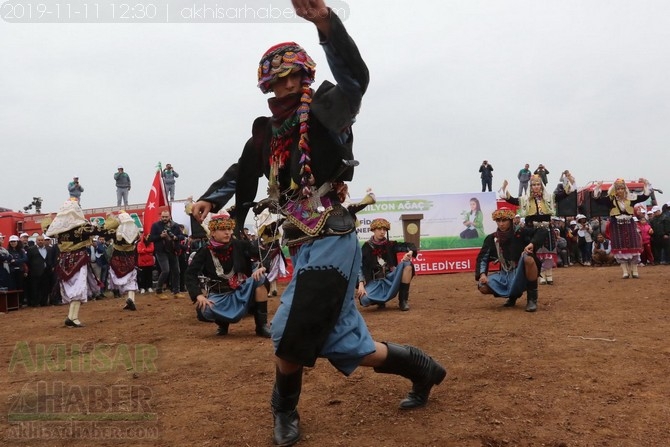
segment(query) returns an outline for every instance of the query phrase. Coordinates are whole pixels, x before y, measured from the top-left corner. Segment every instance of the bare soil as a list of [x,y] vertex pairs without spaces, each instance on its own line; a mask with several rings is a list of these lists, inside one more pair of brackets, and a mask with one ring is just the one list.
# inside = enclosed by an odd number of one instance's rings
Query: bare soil
[[[441,385],[434,388],[427,407],[406,413],[397,408],[411,386],[407,380],[361,367],[347,379],[323,359],[306,371],[300,409],[303,438],[299,446],[435,446],[474,447],[530,446],[566,447],[589,446],[661,446],[670,444],[670,387],[669,300],[670,266],[641,267],[641,279],[622,279],[619,267],[572,267],[555,270],[554,285],[540,285],[538,312],[525,313],[525,297],[513,308],[501,308],[503,301],[477,293],[472,273],[415,277],[410,293],[410,312],[400,312],[394,300],[383,310],[372,307],[361,310],[376,340],[417,345],[447,367],[449,374]],[[1,316],[0,358],[7,373],[0,374],[0,446],[270,446],[272,426],[269,399],[274,377],[271,341],[255,336],[252,316],[231,327],[228,337],[215,336],[215,325],[198,322],[189,298],[162,299],[150,294],[137,296],[137,312],[122,311],[123,300],[109,298],[83,305],[80,316],[87,328],[64,328],[65,306],[18,310]],[[278,305],[278,297],[270,301],[271,315]]]

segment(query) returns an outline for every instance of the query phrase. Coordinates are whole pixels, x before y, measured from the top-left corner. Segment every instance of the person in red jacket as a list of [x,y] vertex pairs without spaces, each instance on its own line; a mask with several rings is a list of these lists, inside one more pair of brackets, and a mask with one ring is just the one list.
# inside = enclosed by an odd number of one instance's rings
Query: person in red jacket
[[139,240],[137,244],[137,251],[138,259],[137,264],[139,268],[138,284],[140,289],[140,295],[146,292],[153,293],[153,272],[155,263],[154,252],[154,243],[149,241],[147,236],[146,238],[142,230],[141,229]]

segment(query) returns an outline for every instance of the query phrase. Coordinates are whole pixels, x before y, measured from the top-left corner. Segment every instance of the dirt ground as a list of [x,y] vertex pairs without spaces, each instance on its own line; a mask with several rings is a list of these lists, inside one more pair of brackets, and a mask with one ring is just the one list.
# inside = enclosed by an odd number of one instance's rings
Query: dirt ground
[[[405,379],[360,368],[346,379],[323,359],[305,373],[302,397],[299,406],[303,436],[300,446],[428,446],[487,447],[516,446],[661,446],[670,443],[670,387],[669,300],[670,266],[641,267],[641,279],[622,280],[619,267],[572,267],[555,270],[554,285],[540,286],[538,312],[524,313],[525,298],[514,308],[501,308],[503,301],[477,293],[472,273],[415,277],[410,293],[411,312],[400,312],[394,300],[385,310],[369,307],[361,310],[375,339],[417,345],[448,368],[447,379],[432,391],[428,407],[408,412],[398,411],[398,404],[411,386]],[[272,426],[269,401],[274,375],[271,341],[255,336],[252,316],[231,327],[228,337],[215,336],[215,325],[197,322],[189,298],[160,299],[153,294],[137,296],[137,312],[122,311],[122,300],[110,298],[84,305],[80,315],[87,328],[64,328],[65,306],[21,310],[1,315],[1,357],[6,373],[0,374],[1,446],[270,446]],[[271,315],[279,304],[276,297],[269,302]]]

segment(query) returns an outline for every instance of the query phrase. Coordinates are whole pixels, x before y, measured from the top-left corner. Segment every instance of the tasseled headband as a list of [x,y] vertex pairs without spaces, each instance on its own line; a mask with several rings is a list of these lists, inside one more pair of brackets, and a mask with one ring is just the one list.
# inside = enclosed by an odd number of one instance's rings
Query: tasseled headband
[[512,220],[513,220],[515,216],[515,212],[509,209],[496,209],[492,214],[492,219],[495,221],[499,219]]
[[376,218],[371,222],[370,226],[370,230],[383,229],[387,231],[390,231],[390,224],[386,219],[380,218]]
[[235,226],[235,220],[231,219],[228,214],[219,214],[212,217],[208,224],[209,231],[212,232],[218,230],[234,230]]
[[272,85],[277,79],[288,75],[296,69],[302,69],[305,73],[303,84],[311,85],[314,81],[316,64],[301,46],[294,42],[285,42],[276,45],[267,50],[262,57],[258,69],[258,86],[263,93],[273,92]]

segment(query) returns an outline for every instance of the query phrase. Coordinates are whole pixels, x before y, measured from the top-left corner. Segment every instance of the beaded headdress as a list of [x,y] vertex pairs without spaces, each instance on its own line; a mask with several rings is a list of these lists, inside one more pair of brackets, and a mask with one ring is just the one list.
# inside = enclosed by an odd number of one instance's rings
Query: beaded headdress
[[273,92],[272,85],[277,79],[288,75],[296,69],[302,69],[305,73],[306,81],[309,85],[314,82],[316,64],[301,46],[294,42],[285,42],[273,46],[264,53],[259,64],[258,73],[258,86],[263,93]]
[[515,212],[513,210],[504,208],[502,209],[498,209],[492,212],[492,219],[495,221],[499,219],[512,220],[513,220],[515,216]]
[[380,218],[376,218],[371,222],[370,226],[370,230],[383,229],[387,230],[385,231],[390,231],[390,223],[386,219]]
[[229,214],[219,214],[211,217],[211,218],[208,224],[208,228],[210,232],[218,230],[234,230],[235,226],[235,220],[231,218]]

